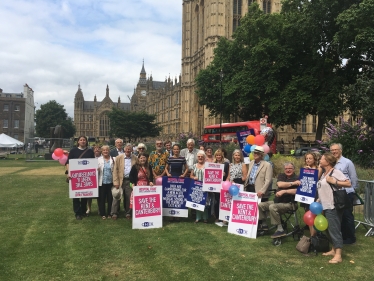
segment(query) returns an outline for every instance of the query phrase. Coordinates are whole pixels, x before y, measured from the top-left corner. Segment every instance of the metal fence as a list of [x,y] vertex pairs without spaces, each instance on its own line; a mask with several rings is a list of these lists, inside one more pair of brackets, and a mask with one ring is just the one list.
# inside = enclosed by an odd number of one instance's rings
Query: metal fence
[[[365,236],[374,236],[374,181],[369,181],[359,180],[360,185],[359,189],[359,193],[363,200],[364,204],[362,205],[355,205],[354,208],[355,219],[356,225],[356,230],[361,224],[367,231]],[[361,187],[364,186],[364,188]]]

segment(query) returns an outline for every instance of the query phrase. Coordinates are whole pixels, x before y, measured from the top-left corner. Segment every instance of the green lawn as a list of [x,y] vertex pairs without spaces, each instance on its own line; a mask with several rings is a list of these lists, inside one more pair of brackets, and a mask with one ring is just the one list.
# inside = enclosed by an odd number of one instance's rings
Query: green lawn
[[20,160],[0,160],[0,252],[1,256],[0,271],[0,280],[171,280],[360,280],[374,280],[372,265],[374,237],[364,237],[366,230],[362,227],[358,228],[356,245],[343,247],[343,263],[335,265],[328,264],[329,258],[320,256],[305,256],[295,251],[296,242],[290,237],[286,238],[280,246],[272,246],[270,236],[263,236],[256,239],[248,239],[226,233],[228,228],[222,228],[212,224],[194,224],[191,219],[171,224],[166,220],[162,229],[131,230],[131,222],[121,218],[116,221],[102,219],[97,214],[96,200],[93,204],[93,215],[80,221],[76,221],[72,209],[72,201],[68,197],[68,187],[64,180],[64,168],[56,162],[28,162]]

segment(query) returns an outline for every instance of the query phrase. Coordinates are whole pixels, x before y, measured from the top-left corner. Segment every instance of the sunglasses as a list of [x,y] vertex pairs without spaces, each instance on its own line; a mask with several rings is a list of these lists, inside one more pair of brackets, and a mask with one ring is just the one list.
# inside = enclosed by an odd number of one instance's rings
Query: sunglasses
[[137,148],[143,150],[146,148],[142,147]]

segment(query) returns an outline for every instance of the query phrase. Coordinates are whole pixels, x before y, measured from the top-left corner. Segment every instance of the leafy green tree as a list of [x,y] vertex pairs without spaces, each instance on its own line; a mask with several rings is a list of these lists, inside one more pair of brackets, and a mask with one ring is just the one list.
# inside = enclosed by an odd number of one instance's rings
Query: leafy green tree
[[141,138],[152,137],[157,137],[163,128],[157,123],[155,121],[157,116],[143,112],[135,112],[125,111],[117,108],[113,108],[111,112],[107,113],[110,120],[110,137],[114,136],[126,139],[130,142],[132,141],[136,141]]
[[64,106],[58,103],[54,100],[53,100],[39,106],[41,108],[37,110],[35,115],[36,127],[36,132],[38,136],[48,138],[50,137],[50,127],[54,127],[57,125],[61,125],[63,129],[63,138],[69,138],[74,136],[76,130],[71,117],[68,116],[64,107]]
[[[321,139],[324,125],[329,121],[340,115],[349,108],[349,94],[344,91],[346,86],[355,83],[360,70],[359,66],[353,62],[346,63],[348,52],[343,52],[341,48],[343,44],[338,40],[343,20],[338,23],[338,18],[354,4],[363,1],[341,0],[316,0],[312,1],[296,0],[284,0],[281,14],[263,14],[255,4],[251,6],[246,16],[241,20],[241,24],[234,35],[232,41],[221,39],[217,46],[214,59],[210,65],[199,73],[196,79],[199,101],[210,109],[213,115],[220,115],[219,72],[221,68],[225,74],[223,85],[223,116],[236,115],[243,119],[256,119],[269,114],[269,121],[278,126],[290,124],[295,125],[309,114],[318,115],[318,121],[316,139]],[[349,38],[348,34],[344,37],[341,33],[341,38]]]

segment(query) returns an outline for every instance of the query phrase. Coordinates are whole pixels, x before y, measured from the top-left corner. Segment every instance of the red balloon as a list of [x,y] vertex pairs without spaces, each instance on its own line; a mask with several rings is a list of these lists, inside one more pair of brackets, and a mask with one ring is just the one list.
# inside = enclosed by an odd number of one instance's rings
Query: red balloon
[[264,144],[265,140],[264,136],[260,135],[256,135],[255,138],[255,144],[259,146],[262,146]]
[[314,221],[316,216],[317,215],[313,214],[310,210],[308,211],[304,214],[303,219],[306,224],[306,225],[310,226],[314,225]]
[[60,148],[56,148],[54,151],[55,156],[60,157],[63,155],[63,150]]
[[251,135],[248,135],[246,139],[247,143],[251,145],[255,144],[255,136]]

